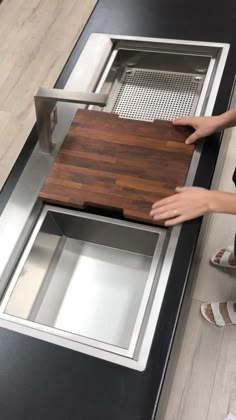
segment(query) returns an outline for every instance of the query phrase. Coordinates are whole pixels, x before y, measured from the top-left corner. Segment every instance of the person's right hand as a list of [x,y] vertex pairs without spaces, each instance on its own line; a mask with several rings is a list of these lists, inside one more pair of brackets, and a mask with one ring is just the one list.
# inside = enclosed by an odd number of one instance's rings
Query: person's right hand
[[191,144],[195,142],[199,139],[203,137],[208,136],[219,130],[220,128],[219,120],[217,116],[213,116],[211,117],[185,117],[179,118],[173,121],[174,126],[175,125],[186,126],[186,125],[191,126],[195,129],[195,132],[188,137],[185,142],[187,144]]

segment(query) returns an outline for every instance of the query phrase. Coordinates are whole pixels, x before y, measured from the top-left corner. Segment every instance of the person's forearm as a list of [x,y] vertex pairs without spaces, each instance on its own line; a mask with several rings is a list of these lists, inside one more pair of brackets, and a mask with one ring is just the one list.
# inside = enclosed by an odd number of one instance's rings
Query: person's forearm
[[217,213],[221,213],[236,214],[236,194],[234,193],[230,193],[218,191],[209,191],[209,207],[208,211],[211,212]]
[[219,126],[219,130],[224,130],[222,129],[229,128],[235,126],[236,126],[236,108],[234,108],[222,114],[217,117]]

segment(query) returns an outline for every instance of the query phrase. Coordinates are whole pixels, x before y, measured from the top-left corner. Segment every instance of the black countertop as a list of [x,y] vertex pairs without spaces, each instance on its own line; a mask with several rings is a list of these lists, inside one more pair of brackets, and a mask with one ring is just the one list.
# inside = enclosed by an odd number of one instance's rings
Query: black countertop
[[[175,331],[177,317],[186,288],[190,268],[201,224],[201,218],[184,224],[180,237],[152,347],[147,367],[144,372],[138,372],[47,343],[0,328],[0,420],[151,420],[155,414],[158,398],[157,398],[172,337]],[[229,0],[224,4],[219,0],[199,0],[195,2],[186,0],[104,0],[99,1],[57,83],[56,87],[63,87],[90,33],[97,32],[141,36],[231,43],[231,48],[214,111],[215,115],[222,112],[227,108],[236,69],[236,0]],[[219,149],[220,138],[216,135],[214,140],[205,143],[194,184],[209,188],[213,174]],[[37,136],[34,128],[0,195],[0,211],[3,209],[33,149]]]

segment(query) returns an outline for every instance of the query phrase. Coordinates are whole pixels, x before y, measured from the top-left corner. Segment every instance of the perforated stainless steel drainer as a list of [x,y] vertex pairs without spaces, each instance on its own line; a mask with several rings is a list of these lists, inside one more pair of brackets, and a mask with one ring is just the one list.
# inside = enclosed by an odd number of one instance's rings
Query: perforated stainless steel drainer
[[204,78],[198,75],[174,72],[139,69],[134,68],[125,70],[121,78],[115,101],[111,112],[119,115],[120,117],[134,119],[152,121],[156,119],[171,120],[181,116],[193,115],[196,108]]

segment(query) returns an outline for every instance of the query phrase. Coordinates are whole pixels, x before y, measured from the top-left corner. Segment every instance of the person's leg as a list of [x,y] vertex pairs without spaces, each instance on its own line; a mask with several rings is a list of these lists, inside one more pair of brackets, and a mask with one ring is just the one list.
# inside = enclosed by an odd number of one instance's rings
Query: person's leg
[[[236,324],[236,301],[232,301],[228,302],[206,303],[201,305],[201,312],[204,318],[208,321],[216,325],[221,326]],[[232,245],[226,248],[222,248],[213,255],[210,260],[214,265],[230,268],[236,268],[236,234],[235,234],[233,247]],[[236,187],[236,167],[232,179]]]
[[234,246],[234,258],[236,261],[236,234],[235,232]]
[[[231,302],[222,302],[218,303],[218,302],[203,304],[201,306],[201,312],[204,318],[208,321],[218,326],[223,326],[227,325],[236,324],[236,302],[235,301]],[[236,258],[236,233],[235,235],[234,242],[234,246],[233,246],[229,256],[227,256],[228,260],[228,265],[235,264]],[[216,260],[219,260],[218,265],[220,265],[220,261],[224,258],[223,254],[227,249],[218,251],[218,255],[215,255]],[[218,264],[215,261],[214,264]]]

